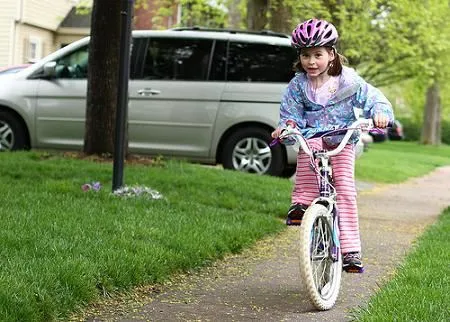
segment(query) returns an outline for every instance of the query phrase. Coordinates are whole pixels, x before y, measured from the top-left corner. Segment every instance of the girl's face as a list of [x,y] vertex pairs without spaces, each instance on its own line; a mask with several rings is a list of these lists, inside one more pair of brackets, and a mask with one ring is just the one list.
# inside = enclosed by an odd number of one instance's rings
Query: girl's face
[[300,57],[301,63],[303,68],[306,72],[308,76],[312,77],[316,77],[322,75],[328,69],[330,62],[334,60],[335,56],[334,50],[329,48],[321,47],[315,47],[311,48],[305,48],[301,50]]

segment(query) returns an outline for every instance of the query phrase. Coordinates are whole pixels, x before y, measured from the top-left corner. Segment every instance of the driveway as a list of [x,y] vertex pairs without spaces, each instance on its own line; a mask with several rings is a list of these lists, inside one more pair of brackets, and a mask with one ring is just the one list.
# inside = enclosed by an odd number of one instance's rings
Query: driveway
[[299,276],[298,261],[296,249],[298,242],[298,227],[290,227],[278,235],[261,241],[254,247],[238,255],[229,257],[213,266],[188,275],[180,276],[165,285],[144,287],[124,298],[106,301],[90,308],[79,321],[296,321],[349,321],[351,317],[351,309],[364,305],[384,281],[392,275],[396,267],[403,259],[415,238],[429,225],[434,222],[443,209],[450,205],[450,167],[443,167],[424,177],[409,180],[405,183],[393,185],[375,185],[359,183],[360,192],[358,197],[364,261],[366,268],[365,274],[343,274],[341,293],[333,310],[322,312],[315,311],[307,298],[304,286]]

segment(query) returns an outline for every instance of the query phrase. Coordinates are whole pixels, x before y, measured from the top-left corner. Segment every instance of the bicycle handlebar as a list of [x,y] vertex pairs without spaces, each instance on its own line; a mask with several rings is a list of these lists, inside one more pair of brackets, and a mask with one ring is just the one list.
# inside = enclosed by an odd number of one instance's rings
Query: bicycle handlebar
[[[372,119],[359,119],[354,122],[347,128],[338,129],[330,131],[324,132],[323,136],[333,132],[339,132],[346,131],[345,135],[340,143],[335,149],[325,152],[328,157],[334,156],[341,152],[356,129],[357,130],[362,129],[367,131],[375,127]],[[306,140],[298,129],[288,125],[286,129],[282,132],[278,139],[278,141],[285,139],[289,137],[294,139],[295,141],[299,143],[302,149],[307,155],[312,156],[313,153],[310,149],[308,145]],[[391,121],[388,125],[388,127],[392,127],[393,123]]]

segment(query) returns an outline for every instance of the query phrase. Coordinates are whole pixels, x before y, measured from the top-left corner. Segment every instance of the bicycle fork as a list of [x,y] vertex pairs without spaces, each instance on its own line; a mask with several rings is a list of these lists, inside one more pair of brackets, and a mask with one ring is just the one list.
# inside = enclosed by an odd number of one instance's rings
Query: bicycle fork
[[328,213],[327,220],[328,219],[332,229],[332,238],[331,257],[334,262],[338,261],[341,254],[339,235],[340,234],[339,227],[339,217],[338,210],[336,202],[336,192],[332,184],[332,174],[328,156],[319,152],[315,156],[319,158],[319,164],[320,174],[319,185],[320,197],[313,202],[322,204],[328,208]]

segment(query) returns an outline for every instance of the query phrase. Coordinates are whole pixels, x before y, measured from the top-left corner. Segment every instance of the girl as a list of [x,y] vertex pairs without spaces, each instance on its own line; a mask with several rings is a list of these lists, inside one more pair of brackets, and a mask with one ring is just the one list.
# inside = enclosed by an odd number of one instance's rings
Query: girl
[[[278,128],[272,133],[272,137],[277,138],[288,123],[298,127],[306,138],[312,138],[315,133],[348,126],[357,119],[360,110],[364,117],[373,119],[376,127],[385,128],[394,118],[390,103],[380,91],[366,82],[352,69],[343,65],[344,57],[337,53],[335,46],[338,39],[338,33],[334,25],[324,20],[311,19],[298,25],[292,32],[292,46],[298,50],[298,60],[294,66],[297,72],[289,84],[282,98],[280,109],[280,119]],[[348,272],[362,272],[361,247],[356,200],[356,191],[354,179],[354,165],[355,159],[354,144],[359,139],[356,135],[341,153],[331,158],[334,168],[333,178],[338,195],[337,201],[340,213],[340,238],[343,257],[343,269]],[[309,165],[310,159],[305,153],[299,152],[297,159],[297,167],[294,186],[291,197],[292,203],[288,212],[287,225],[299,225],[304,212],[308,206],[318,195],[317,177]],[[337,136],[310,139],[309,143],[312,149],[325,149],[336,146],[343,137]]]

